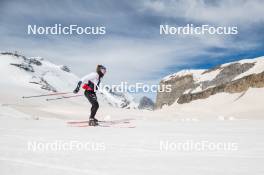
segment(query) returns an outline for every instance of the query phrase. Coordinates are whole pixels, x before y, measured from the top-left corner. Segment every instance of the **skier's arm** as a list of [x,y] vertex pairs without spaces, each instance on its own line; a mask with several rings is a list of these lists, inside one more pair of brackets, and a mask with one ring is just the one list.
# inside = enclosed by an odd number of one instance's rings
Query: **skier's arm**
[[97,76],[98,75],[94,72],[92,73],[91,73],[83,77],[82,77],[80,81],[85,82],[86,81],[95,79]]
[[80,85],[81,86],[83,82],[85,82],[89,80],[95,79],[97,75],[95,74],[97,73],[91,73],[87,75],[81,78],[81,79],[78,83],[76,89],[72,92],[77,93],[78,93],[80,89]]

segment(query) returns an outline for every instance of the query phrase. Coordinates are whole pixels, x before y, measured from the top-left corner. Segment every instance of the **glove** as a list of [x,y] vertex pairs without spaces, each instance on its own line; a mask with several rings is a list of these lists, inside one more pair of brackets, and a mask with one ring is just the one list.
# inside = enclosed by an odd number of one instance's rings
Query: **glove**
[[79,92],[81,84],[82,84],[82,81],[79,81],[76,88],[73,92],[74,94],[75,92],[75,94]]
[[79,92],[79,88],[77,88],[72,92],[75,94],[77,94]]

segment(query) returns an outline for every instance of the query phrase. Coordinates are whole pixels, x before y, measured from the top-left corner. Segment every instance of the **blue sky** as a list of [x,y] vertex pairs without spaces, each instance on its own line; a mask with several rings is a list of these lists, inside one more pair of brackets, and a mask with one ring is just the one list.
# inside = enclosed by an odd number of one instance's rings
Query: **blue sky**
[[[16,50],[28,56],[41,56],[59,64],[65,64],[70,66],[73,72],[80,76],[94,70],[95,65],[99,63],[107,66],[109,75],[105,77],[106,83],[117,83],[121,81],[153,83],[158,83],[161,78],[168,74],[187,68],[209,68],[227,62],[264,55],[263,35],[264,27],[264,1],[258,0],[210,0],[143,0],[125,0],[121,1],[113,0],[81,0],[77,1],[71,0],[59,1],[45,0],[27,0],[23,1],[15,0],[1,0],[0,5],[0,50],[5,51]],[[84,35],[78,36],[54,36],[50,35],[44,36],[27,36],[27,24],[33,24],[44,26],[59,24],[67,25],[72,24],[77,24],[81,26],[104,25],[107,29],[107,35],[94,37]],[[206,35],[202,36],[174,36],[164,37],[159,35],[159,24],[184,25],[190,23],[197,25],[206,24],[218,26],[238,26],[239,34],[235,36]]]

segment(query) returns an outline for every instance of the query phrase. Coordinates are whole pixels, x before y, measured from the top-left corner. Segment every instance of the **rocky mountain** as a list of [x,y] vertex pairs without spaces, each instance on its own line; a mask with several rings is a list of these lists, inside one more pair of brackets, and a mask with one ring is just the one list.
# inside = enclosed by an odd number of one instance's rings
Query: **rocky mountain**
[[153,110],[154,108],[154,102],[149,98],[145,96],[144,96],[140,99],[138,108],[140,109]]
[[205,99],[215,94],[224,92],[229,93],[235,93],[246,92],[250,88],[260,88],[264,87],[264,57],[259,57],[254,59],[247,59],[220,65],[214,68],[206,70],[183,70],[174,74],[167,76],[161,80],[160,85],[171,85],[173,91],[169,92],[158,92],[155,107],[158,108],[162,108],[163,105],[171,105],[176,102],[176,103],[181,104],[188,103],[195,100],[201,99]]

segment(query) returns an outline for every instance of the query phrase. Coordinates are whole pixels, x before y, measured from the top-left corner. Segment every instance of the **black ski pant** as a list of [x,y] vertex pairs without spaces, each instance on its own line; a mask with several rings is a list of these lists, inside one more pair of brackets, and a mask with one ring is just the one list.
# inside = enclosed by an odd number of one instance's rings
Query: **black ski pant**
[[97,97],[95,92],[86,90],[84,93],[87,99],[88,99],[92,106],[91,109],[90,118],[94,118],[99,107],[98,100],[97,102]]

